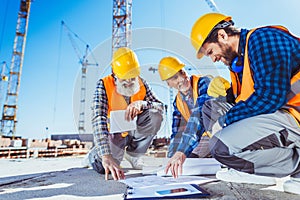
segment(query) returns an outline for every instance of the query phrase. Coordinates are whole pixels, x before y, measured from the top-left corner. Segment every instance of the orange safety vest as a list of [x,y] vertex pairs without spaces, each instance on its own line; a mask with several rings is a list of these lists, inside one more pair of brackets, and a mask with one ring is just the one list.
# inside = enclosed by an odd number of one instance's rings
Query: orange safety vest
[[[248,34],[246,38],[246,44],[244,56],[244,67],[243,71],[242,82],[244,84],[241,84],[238,78],[238,74],[234,72],[230,71],[233,92],[236,98],[236,103],[240,101],[246,101],[252,94],[255,90],[254,89],[254,83],[250,66],[248,55],[248,42],[250,35],[257,29],[252,29]],[[291,113],[293,117],[300,121],[300,70],[298,73],[291,78],[291,89],[287,95],[287,98],[288,102],[282,107],[285,109],[290,113]],[[280,29],[290,34],[291,34],[285,27],[281,26],[270,26],[268,27]]]
[[[124,110],[126,109],[128,105],[125,99],[121,94],[117,93],[116,87],[113,76],[111,75],[108,76],[102,79],[104,84],[108,101],[108,119],[110,116],[110,111],[115,110]],[[139,92],[130,97],[130,102],[133,102],[139,100],[144,100],[144,99],[146,95],[146,89],[141,79],[139,77],[139,82],[140,88]]]
[[[116,87],[114,79],[115,78],[111,75],[108,76],[102,79],[103,81],[107,97],[108,103],[108,116],[106,117],[110,118],[110,111],[119,110],[124,110],[126,109],[128,105],[125,99],[121,94],[117,93]],[[140,100],[144,100],[144,99],[146,95],[146,89],[141,79],[139,77],[138,81],[139,80],[140,89],[137,93],[130,97],[130,102],[132,102]],[[125,133],[121,135],[124,137],[129,133],[125,132]]]
[[[181,96],[179,91],[176,96],[176,105],[179,111],[187,123],[188,119],[189,120],[191,113],[191,112],[188,107],[185,101],[183,101]],[[195,106],[198,95],[198,82],[201,76],[199,75],[192,75],[192,86],[193,96],[194,104]],[[207,132],[206,132],[202,134],[204,135],[202,136],[207,136],[211,137],[211,134]]]

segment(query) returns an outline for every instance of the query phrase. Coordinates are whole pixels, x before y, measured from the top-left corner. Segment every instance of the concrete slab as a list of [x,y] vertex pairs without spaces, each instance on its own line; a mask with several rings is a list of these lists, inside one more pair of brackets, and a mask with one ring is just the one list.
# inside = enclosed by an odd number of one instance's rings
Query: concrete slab
[[[104,176],[98,174],[90,168],[85,168],[81,167],[82,157],[75,157],[71,158],[62,158],[36,159],[16,161],[6,160],[0,160],[0,199],[12,200],[19,199],[40,199],[44,200],[55,199],[114,199],[123,199],[123,194],[126,189],[126,185],[117,181],[110,180],[105,182]],[[207,183],[201,186],[212,194],[207,199],[224,199],[228,200],[235,199],[262,199],[266,200],[270,199],[293,200],[300,199],[300,196],[286,193],[279,191],[283,180],[279,179],[276,187],[268,187],[260,185],[227,183],[222,181]],[[125,161],[122,164],[127,172],[127,178],[130,177],[142,176],[141,170],[133,170],[129,167],[129,163]],[[167,159],[158,158],[146,157],[146,164],[157,165],[162,165]],[[9,173],[7,167],[11,169]],[[209,178],[215,178],[213,175]]]

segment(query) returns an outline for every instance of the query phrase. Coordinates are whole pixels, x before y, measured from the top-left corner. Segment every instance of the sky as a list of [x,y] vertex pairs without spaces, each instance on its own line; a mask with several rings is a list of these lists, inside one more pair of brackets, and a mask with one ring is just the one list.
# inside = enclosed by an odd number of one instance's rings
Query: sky
[[[67,35],[61,24],[62,20],[81,40],[74,37],[75,42],[83,57],[86,44],[93,50],[88,57],[89,64],[98,63],[98,67],[89,65],[87,73],[87,85],[85,117],[85,126],[88,133],[92,133],[91,124],[91,103],[97,80],[109,74],[110,72],[112,24],[112,0],[34,0],[31,5],[28,28],[18,100],[16,135],[25,138],[32,138],[41,139],[47,137],[51,134],[66,133],[77,133],[80,95],[81,67],[78,57]],[[132,13],[132,48],[136,51],[142,70],[141,76],[147,80],[155,92],[158,98],[170,106],[173,97],[170,93],[165,83],[160,80],[157,72],[149,71],[150,67],[156,68],[161,58],[170,55],[176,56],[186,63],[186,68],[189,73],[220,75],[228,78],[228,70],[220,63],[213,63],[208,59],[196,60],[195,52],[189,41],[190,30],[194,23],[201,15],[212,11],[205,0],[133,0]],[[294,34],[300,36],[300,28],[299,24],[300,14],[299,10],[300,2],[296,0],[255,0],[249,1],[225,0],[214,0],[215,4],[220,12],[231,16],[237,27],[248,29],[266,25],[284,25]],[[11,62],[13,46],[20,0],[0,0],[0,63],[6,61],[9,67]],[[170,128],[166,122],[160,132],[161,135],[168,135]],[[1,86],[0,100],[2,108],[5,97],[4,88]]]

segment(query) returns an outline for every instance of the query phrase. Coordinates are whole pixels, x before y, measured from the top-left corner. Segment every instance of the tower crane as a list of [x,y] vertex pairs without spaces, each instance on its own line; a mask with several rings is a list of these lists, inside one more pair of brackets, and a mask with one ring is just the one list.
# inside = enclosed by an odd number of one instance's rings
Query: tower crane
[[[81,81],[80,100],[80,106],[78,124],[78,130],[79,134],[83,134],[86,133],[85,126],[85,111],[86,93],[86,77],[87,67],[90,66],[98,66],[97,62],[93,64],[88,62],[87,57],[89,52],[91,54],[91,50],[88,44],[85,42],[66,25],[64,21],[62,21],[61,24],[65,29],[67,32],[67,34],[74,50],[78,58],[81,65]],[[85,50],[85,51],[82,57],[76,44],[74,37],[78,38],[78,39],[86,45]]]
[[0,72],[1,76],[0,81],[0,92],[1,90],[0,96],[0,100],[1,112],[2,114],[3,105],[6,92],[8,79],[9,75],[7,64],[4,60],[1,64]]
[[[2,64],[1,67],[1,80],[0,81],[8,81],[8,76],[9,74],[7,72],[7,68],[6,70],[7,66],[7,64],[4,60],[1,64]],[[2,92],[2,87],[1,90]]]
[[8,82],[6,98],[5,102],[3,106],[1,122],[1,134],[9,135],[10,133],[14,137],[15,132],[16,128],[17,118],[17,112],[18,94],[20,86],[20,82],[22,70],[23,60],[25,48],[27,31],[31,4],[31,0],[21,0],[18,15],[17,22],[15,39],[14,40],[13,53],[11,62]]
[[214,1],[215,0],[206,0],[206,2],[213,12],[215,12],[219,13],[219,11]]
[[131,47],[131,35],[132,21],[131,17],[132,9],[132,0],[113,0],[113,16],[112,37],[112,53],[117,49],[121,47]]

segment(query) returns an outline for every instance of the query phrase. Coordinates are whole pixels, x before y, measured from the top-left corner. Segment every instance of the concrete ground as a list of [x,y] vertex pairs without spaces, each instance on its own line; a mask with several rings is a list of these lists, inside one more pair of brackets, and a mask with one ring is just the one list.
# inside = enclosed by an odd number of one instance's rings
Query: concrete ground
[[[110,180],[105,182],[104,176],[98,174],[90,168],[86,168],[82,167],[83,157],[66,157],[68,158],[28,159],[13,160],[3,159],[0,160],[0,199],[6,200],[33,199],[47,200],[54,199],[100,199],[111,200],[123,199],[123,194],[126,190],[126,185],[117,181]],[[221,199],[225,200],[242,199],[249,199],[253,200],[258,199],[269,200],[273,199],[290,200],[300,199],[300,195],[295,195],[282,192],[282,185],[283,179],[277,179],[277,185],[272,187],[250,184],[239,184],[220,181],[215,181],[200,185],[212,195],[203,199]],[[132,170],[128,162],[124,160],[121,164],[127,172],[126,175],[127,178],[132,177],[142,176],[141,170]],[[165,158],[161,158],[145,157],[145,162],[149,164],[158,166],[167,161]],[[208,178],[215,178],[214,175]]]

